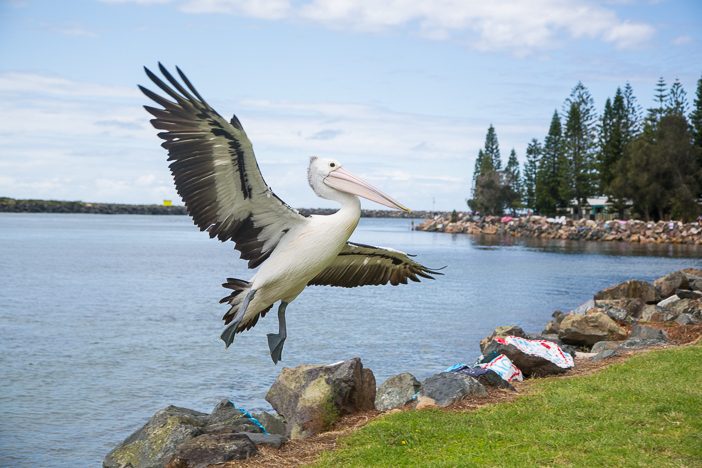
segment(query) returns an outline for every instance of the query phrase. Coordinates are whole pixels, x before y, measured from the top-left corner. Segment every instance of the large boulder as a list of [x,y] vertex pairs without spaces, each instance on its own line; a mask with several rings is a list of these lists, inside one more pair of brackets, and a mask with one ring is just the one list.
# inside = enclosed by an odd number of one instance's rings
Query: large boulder
[[281,435],[285,435],[287,432],[285,421],[279,415],[275,415],[264,411],[265,412],[255,413],[253,415],[264,427],[268,433],[272,434]]
[[559,334],[559,338],[565,343],[579,345],[592,346],[597,342],[606,340],[611,341],[622,340],[626,338],[626,331],[600,309],[592,309],[585,314],[571,314],[564,318],[560,325]]
[[595,301],[602,300],[627,299],[633,299],[637,298],[646,303],[656,303],[659,297],[655,287],[648,282],[637,280],[630,280],[605,289],[596,293],[594,297]]
[[393,408],[400,407],[411,401],[417,393],[421,386],[418,380],[411,373],[402,373],[389,378],[378,388],[375,399],[375,408],[381,411],[385,411]]
[[232,433],[222,433],[218,434],[202,434],[185,442],[178,447],[173,457],[166,466],[166,468],[206,468],[211,465],[223,463],[234,460],[246,459],[258,453],[256,446],[246,434]]
[[343,415],[374,408],[376,388],[374,375],[370,369],[364,369],[360,359],[355,358],[330,365],[304,365],[293,368],[284,368],[266,395],[266,399],[279,414],[284,417],[287,423],[287,435],[293,439],[306,438],[326,430]]
[[663,330],[655,328],[648,326],[640,325],[636,325],[632,327],[629,335],[629,339],[650,340],[660,341],[663,342],[667,342],[668,338],[666,334]]
[[508,326],[500,326],[495,328],[491,334],[484,338],[480,342],[480,348],[483,355],[485,355],[485,349],[495,337],[501,337],[512,336],[525,337],[526,335],[524,331],[521,327],[514,325]]
[[208,417],[207,422],[202,431],[208,433],[223,432],[261,432],[260,428],[235,407],[231,401],[226,399],[219,402]]
[[153,467],[160,467],[165,465],[174,455],[178,446],[184,442],[201,434],[208,418],[207,414],[184,408],[169,406],[159,411],[142,427],[129,436],[124,442],[108,453],[103,462],[104,468]]
[[655,280],[653,284],[660,297],[666,298],[674,294],[677,289],[687,289],[689,285],[687,276],[681,271],[675,271]]
[[472,395],[483,396],[488,395],[485,387],[474,378],[460,373],[448,372],[442,372],[426,379],[421,383],[420,397],[429,398],[434,401],[436,405],[443,407],[448,406],[463,399],[467,396]]

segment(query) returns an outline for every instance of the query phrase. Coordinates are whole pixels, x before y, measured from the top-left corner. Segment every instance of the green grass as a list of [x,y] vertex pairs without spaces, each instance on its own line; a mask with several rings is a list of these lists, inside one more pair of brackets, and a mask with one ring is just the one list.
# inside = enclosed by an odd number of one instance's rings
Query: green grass
[[692,347],[669,349],[643,354],[590,375],[570,378],[555,378],[534,382],[528,393],[512,402],[494,405],[470,412],[449,412],[437,410],[409,411],[384,416],[340,441],[340,449],[324,454],[317,464],[321,466],[566,466],[702,466],[702,345]]

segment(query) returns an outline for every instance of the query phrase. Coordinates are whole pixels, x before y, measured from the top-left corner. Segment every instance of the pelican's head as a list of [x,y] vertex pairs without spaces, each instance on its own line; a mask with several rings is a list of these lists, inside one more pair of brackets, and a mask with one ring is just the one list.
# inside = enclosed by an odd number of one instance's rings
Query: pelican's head
[[362,197],[388,207],[401,210],[409,213],[411,210],[361,179],[343,168],[340,162],[334,159],[320,158],[312,156],[310,160],[308,171],[308,178],[310,185],[317,195],[323,198],[332,199],[336,199],[335,193],[341,192]]

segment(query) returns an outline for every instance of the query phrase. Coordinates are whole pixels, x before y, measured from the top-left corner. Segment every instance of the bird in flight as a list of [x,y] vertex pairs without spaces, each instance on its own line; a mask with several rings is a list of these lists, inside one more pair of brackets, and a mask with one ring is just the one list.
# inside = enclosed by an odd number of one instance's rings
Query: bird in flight
[[165,81],[145,67],[146,75],[164,94],[158,94],[142,86],[140,90],[160,107],[143,106],[154,117],[151,121],[166,148],[176,188],[194,222],[199,228],[222,241],[233,241],[250,268],[259,268],[249,281],[229,277],[223,286],[232,292],[220,301],[231,306],[223,317],[226,327],[221,336],[228,348],[236,334],[249,329],[278,302],[279,333],[267,335],[271,358],[275,364],[280,360],[286,336],[285,308],[309,285],[325,285],[351,288],[356,286],[407,283],[441,273],[417,263],[404,253],[393,249],[347,242],[359,222],[361,212],[359,196],[391,208],[409,212],[406,207],[345,169],[338,160],[311,157],[307,174],[309,185],[318,196],[338,202],[342,207],[333,214],[304,216],[281,200],[264,181],[254,154],[252,145],[236,115],[228,122],[205,101],[182,71],[176,67],[180,81],[159,62],[159,69]]

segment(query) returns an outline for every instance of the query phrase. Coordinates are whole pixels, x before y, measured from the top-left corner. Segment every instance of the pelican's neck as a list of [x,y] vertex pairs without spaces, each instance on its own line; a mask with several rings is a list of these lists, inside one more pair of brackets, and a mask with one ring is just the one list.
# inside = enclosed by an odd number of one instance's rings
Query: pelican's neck
[[335,213],[331,215],[341,223],[348,224],[352,232],[358,223],[361,213],[361,207],[359,197],[354,195],[342,192],[337,192],[332,200],[337,201],[341,204],[341,208]]

